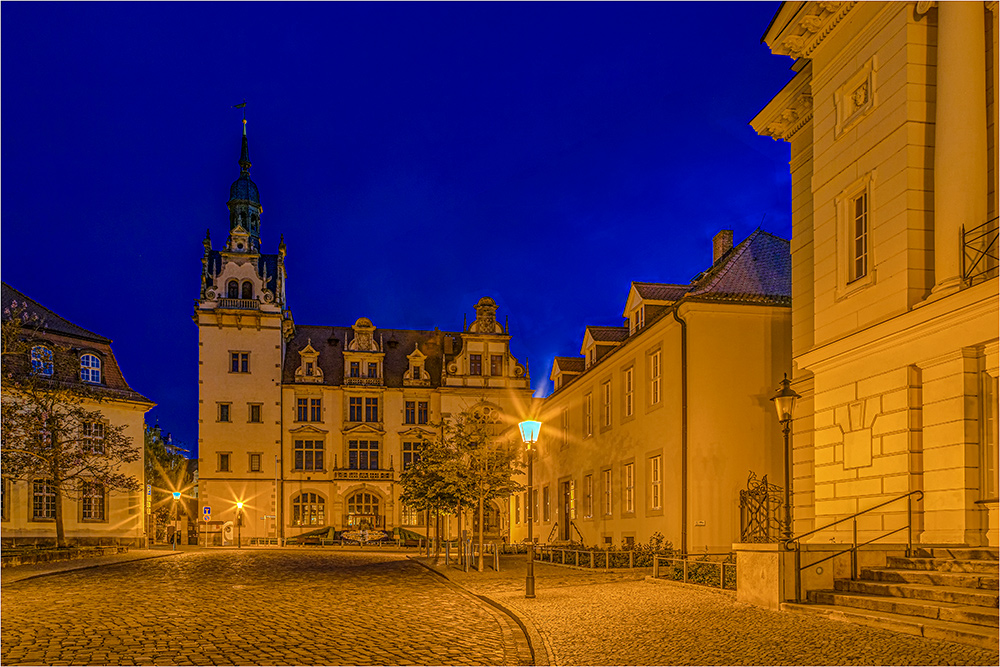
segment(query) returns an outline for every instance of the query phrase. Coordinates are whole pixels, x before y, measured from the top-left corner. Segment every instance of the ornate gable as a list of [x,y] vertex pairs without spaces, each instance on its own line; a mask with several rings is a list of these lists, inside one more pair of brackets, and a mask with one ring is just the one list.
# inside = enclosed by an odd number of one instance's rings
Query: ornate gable
[[319,367],[318,360],[319,354],[311,345],[311,339],[309,339],[306,346],[299,351],[301,361],[300,365],[295,371],[295,378],[296,382],[322,383],[324,377],[323,372]]

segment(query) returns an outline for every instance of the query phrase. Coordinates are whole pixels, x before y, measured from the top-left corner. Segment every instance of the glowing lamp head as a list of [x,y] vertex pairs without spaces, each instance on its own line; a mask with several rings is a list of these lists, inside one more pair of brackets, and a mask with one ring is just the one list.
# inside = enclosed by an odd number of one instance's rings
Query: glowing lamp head
[[179,491],[173,491],[172,494],[174,500],[178,500],[181,496],[181,492]]
[[533,445],[537,442],[541,425],[540,421],[527,420],[519,423],[519,428],[521,433],[522,441],[526,444],[528,449],[531,449]]
[[779,421],[783,423],[791,420],[792,418],[796,400],[801,397],[790,387],[790,382],[785,374],[779,389],[771,400],[774,402]]
[[241,510],[243,509],[244,504],[242,501],[238,501],[236,504],[237,508]]

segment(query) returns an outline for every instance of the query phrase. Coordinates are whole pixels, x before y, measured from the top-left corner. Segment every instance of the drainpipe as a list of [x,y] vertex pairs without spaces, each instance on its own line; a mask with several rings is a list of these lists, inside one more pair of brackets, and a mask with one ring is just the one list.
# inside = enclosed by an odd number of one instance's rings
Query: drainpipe
[[686,323],[678,314],[679,306],[672,308],[672,314],[675,320],[680,324],[681,338],[680,350],[681,364],[681,502],[681,541],[680,550],[685,558],[687,554],[688,520],[688,421],[687,336]]

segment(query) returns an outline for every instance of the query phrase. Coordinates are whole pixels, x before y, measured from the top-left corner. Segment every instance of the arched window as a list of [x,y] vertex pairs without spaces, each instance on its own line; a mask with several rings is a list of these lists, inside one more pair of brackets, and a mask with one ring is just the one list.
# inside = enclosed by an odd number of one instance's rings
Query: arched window
[[367,492],[359,492],[348,499],[348,525],[377,527],[381,526],[380,501],[377,495]]
[[89,354],[85,354],[81,356],[81,366],[80,377],[83,382],[92,383],[101,383],[101,361],[97,356]]
[[230,280],[227,285],[227,298],[239,298],[239,286],[238,281],[234,280]]
[[30,353],[32,372],[35,374],[47,377],[53,375],[53,352],[48,348],[41,345],[32,346]]
[[242,285],[242,299],[253,299],[253,284],[249,281],[245,281]]
[[325,500],[320,494],[304,492],[292,499],[292,521],[293,525],[304,526],[318,526],[325,525]]

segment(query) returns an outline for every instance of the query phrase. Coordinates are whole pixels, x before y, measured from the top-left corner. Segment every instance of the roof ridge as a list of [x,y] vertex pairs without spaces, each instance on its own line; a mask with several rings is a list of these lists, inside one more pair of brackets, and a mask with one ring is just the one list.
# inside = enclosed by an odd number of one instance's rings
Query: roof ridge
[[692,286],[691,294],[696,295],[706,292],[719,283],[728,272],[742,256],[750,246],[752,241],[758,237],[762,230],[756,229],[734,248],[732,252],[719,263],[718,266],[713,266],[708,269],[707,274],[700,280],[705,281],[701,287],[695,287],[695,284],[701,281],[693,281]]
[[[96,341],[111,344],[111,339],[76,324],[18,290],[6,282],[2,282],[3,288],[12,292],[29,304],[29,308],[37,309],[41,318],[39,326],[42,330],[52,331],[53,333],[83,337],[89,337]],[[46,324],[46,319],[49,315],[58,322],[64,323],[77,331],[61,331]],[[10,308],[6,304],[5,309]],[[4,301],[8,300],[5,295]]]

